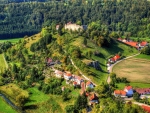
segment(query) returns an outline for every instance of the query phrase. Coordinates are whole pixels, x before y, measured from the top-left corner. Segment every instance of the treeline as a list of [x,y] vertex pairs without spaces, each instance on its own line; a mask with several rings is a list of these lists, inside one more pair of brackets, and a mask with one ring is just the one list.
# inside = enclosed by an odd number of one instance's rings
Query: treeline
[[21,3],[2,4],[0,6],[0,37],[21,37],[25,35],[30,35],[40,31],[43,26],[48,26],[52,24],[55,26],[55,25],[59,23],[63,23],[63,24],[70,21],[74,22],[78,22],[79,21],[83,24],[88,24],[94,21],[99,21],[101,26],[101,30],[110,31],[115,31],[119,33],[121,35],[125,35],[127,34],[131,36],[145,37],[149,37],[150,33],[149,31],[150,29],[150,3],[146,0],[127,0],[119,1],[115,0],[111,1],[95,0],[96,1],[74,0],[76,1],[60,2],[49,2],[45,3],[41,2]]

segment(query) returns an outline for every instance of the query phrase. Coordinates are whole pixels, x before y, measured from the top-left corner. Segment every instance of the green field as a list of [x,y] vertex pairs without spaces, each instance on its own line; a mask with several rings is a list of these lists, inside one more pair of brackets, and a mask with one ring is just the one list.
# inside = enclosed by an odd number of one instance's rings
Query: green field
[[2,53],[1,55],[0,53],[0,73],[3,71],[5,71],[3,70],[7,68],[7,63],[6,65],[5,60]]
[[30,88],[28,89],[29,93],[29,101],[25,104],[26,106],[30,105],[37,104],[47,101],[50,97],[37,89],[38,88]]
[[0,113],[17,113],[14,109],[5,102],[1,96],[0,98]]
[[150,60],[150,55],[147,55],[141,54],[135,57],[136,58],[143,59]]
[[23,38],[13,38],[11,39],[0,39],[0,43],[7,42],[8,41],[12,43],[16,43]]
[[[128,83],[134,88],[150,88],[150,84],[144,83]],[[124,83],[117,83],[116,86],[117,84],[117,89],[125,89],[123,88],[127,85]]]

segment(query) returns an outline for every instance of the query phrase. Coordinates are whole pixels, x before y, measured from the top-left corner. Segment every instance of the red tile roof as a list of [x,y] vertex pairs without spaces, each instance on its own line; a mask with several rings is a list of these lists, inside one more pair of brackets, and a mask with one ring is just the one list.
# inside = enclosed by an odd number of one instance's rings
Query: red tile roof
[[125,86],[124,90],[125,89],[129,90],[132,89],[132,86]]
[[113,58],[115,59],[115,61],[119,59],[120,59],[120,57],[117,53]]
[[142,105],[142,108],[146,111],[148,112],[146,113],[150,113],[150,106]]
[[74,80],[73,85],[77,85],[77,81],[76,83]]
[[83,79],[79,76],[75,75],[74,74],[74,78],[79,80],[79,81]]
[[140,43],[141,46],[145,46],[147,43],[148,42],[144,41]]
[[65,76],[71,76],[73,75],[69,72],[67,72],[66,71]]
[[90,100],[94,100],[98,99],[98,98],[94,92],[90,98]]
[[150,88],[137,88],[134,90],[140,94],[143,94],[150,93]]
[[115,90],[114,93],[118,95],[126,96],[126,92],[122,90]]
[[122,41],[122,38],[118,38],[117,40]]
[[126,44],[132,46],[132,47],[136,47],[137,49],[138,45],[138,42],[125,42]]
[[89,81],[86,83],[87,86],[93,83]]

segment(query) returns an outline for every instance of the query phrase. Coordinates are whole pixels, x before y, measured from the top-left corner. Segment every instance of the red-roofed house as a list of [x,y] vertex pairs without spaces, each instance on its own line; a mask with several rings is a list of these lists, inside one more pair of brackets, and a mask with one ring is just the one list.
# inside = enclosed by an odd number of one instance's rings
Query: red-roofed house
[[93,103],[98,103],[98,98],[94,92],[90,97],[89,99],[90,101],[90,105],[95,104]]
[[94,88],[94,84],[92,82],[88,81],[86,84],[86,88],[90,87],[88,88]]
[[109,59],[109,62],[113,63],[119,60],[120,58],[120,57],[117,53],[115,56]]
[[132,86],[125,86],[124,91],[126,92],[126,96],[130,97],[133,96],[133,91]]
[[141,49],[148,45],[149,44],[145,41],[141,41],[143,42],[139,43],[139,49]]
[[81,81],[82,82],[85,80],[83,79],[79,76],[75,75],[73,75],[72,80],[78,83],[77,84],[77,85],[81,85]]
[[69,72],[65,72],[67,73],[64,73],[64,79],[69,80],[71,80],[72,76],[73,75]]
[[150,113],[150,106],[142,105],[142,108],[148,113]]
[[116,97],[121,96],[122,97],[126,97],[126,92],[122,90],[115,90],[114,93],[115,98]]
[[56,62],[52,62],[54,61],[50,58],[46,58],[46,62],[47,66],[54,65],[55,63]]
[[150,88],[136,88],[135,91],[141,95],[150,94]]
[[55,70],[55,74],[57,78],[59,78],[63,77],[63,72],[58,70]]

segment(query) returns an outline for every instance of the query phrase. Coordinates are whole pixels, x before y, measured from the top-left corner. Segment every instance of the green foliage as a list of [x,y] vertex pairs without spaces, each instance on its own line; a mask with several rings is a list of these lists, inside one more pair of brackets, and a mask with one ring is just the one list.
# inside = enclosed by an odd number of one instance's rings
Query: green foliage
[[150,55],[150,46],[147,46],[145,47],[141,50],[142,55],[143,54]]
[[87,98],[85,94],[81,95],[80,94],[75,102],[74,106],[76,110],[80,110],[86,107],[87,105]]
[[133,95],[133,99],[137,101],[140,99],[140,96],[136,91]]

